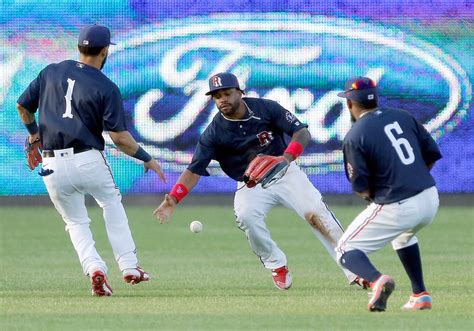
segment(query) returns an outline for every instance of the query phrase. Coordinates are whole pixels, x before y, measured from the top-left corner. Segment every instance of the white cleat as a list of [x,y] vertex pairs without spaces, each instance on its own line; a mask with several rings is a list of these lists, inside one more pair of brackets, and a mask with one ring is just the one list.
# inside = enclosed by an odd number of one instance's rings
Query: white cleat
[[425,291],[418,294],[412,294],[409,299],[409,300],[406,304],[402,306],[402,310],[407,311],[428,310],[432,308],[432,299],[430,295],[427,291]]

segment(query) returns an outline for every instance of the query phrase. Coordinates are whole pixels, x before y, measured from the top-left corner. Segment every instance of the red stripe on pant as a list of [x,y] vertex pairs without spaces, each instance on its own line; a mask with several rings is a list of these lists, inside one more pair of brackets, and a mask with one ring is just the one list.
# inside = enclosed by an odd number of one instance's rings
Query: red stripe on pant
[[379,205],[369,217],[355,230],[354,234],[351,235],[345,242],[348,240],[351,240],[365,228],[377,215],[380,211],[382,209],[383,205]]

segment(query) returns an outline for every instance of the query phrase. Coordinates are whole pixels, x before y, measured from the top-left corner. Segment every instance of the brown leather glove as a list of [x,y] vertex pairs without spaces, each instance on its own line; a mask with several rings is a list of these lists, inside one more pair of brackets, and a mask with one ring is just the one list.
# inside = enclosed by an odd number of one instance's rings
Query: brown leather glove
[[26,138],[24,149],[27,161],[28,167],[31,169],[29,170],[33,170],[40,164],[38,163],[42,163],[41,148],[42,148],[40,139],[38,136],[31,144],[29,141],[29,137]]
[[287,159],[282,156],[273,156],[260,154],[255,157],[248,166],[244,174],[244,181],[247,187],[251,188],[255,186],[260,183],[262,184],[262,188],[266,188],[270,186],[284,176],[290,164]]

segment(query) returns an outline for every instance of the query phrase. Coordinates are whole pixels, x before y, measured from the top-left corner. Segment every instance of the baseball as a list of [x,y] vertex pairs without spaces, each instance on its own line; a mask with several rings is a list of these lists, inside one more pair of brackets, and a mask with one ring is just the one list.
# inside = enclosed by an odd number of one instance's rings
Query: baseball
[[192,221],[190,224],[189,229],[190,227],[191,232],[196,233],[198,233],[202,231],[203,227],[202,223],[199,221]]

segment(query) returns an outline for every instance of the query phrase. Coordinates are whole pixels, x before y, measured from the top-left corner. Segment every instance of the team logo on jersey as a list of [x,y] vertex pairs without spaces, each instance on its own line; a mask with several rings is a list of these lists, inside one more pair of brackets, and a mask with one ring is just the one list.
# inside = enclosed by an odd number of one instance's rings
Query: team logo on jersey
[[265,146],[269,145],[274,138],[272,134],[272,132],[264,131],[259,133],[258,132],[257,136],[260,142],[260,146]]
[[[376,82],[380,89],[380,100],[387,107],[404,108],[409,104],[413,113],[437,139],[448,133],[466,118],[470,104],[472,87],[468,75],[459,63],[444,51],[395,28],[340,18],[280,13],[255,14],[233,13],[180,19],[147,26],[131,32],[109,50],[110,54],[105,72],[120,87],[124,97],[129,125],[137,140],[172,171],[183,171],[191,160],[197,140],[218,111],[213,101],[204,94],[209,89],[208,79],[217,72],[231,72],[235,74],[248,97],[262,97],[276,101],[296,116],[299,122],[307,124],[313,140],[299,159],[300,164],[310,174],[321,174],[334,171],[343,172],[342,140],[351,126],[351,119],[344,100],[336,95],[341,91],[348,76],[366,75]],[[210,172],[222,174],[216,163],[211,163]],[[212,84],[219,87],[220,79],[212,79]],[[296,120],[287,114],[287,121]]]

